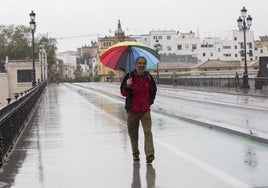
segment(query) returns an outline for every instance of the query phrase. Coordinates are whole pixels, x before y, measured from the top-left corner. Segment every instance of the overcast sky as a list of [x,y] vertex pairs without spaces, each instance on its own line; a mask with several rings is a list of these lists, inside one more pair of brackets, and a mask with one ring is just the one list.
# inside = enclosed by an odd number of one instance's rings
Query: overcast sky
[[41,33],[46,33],[51,37],[59,37],[78,36],[92,34],[92,36],[58,40],[58,51],[73,50],[86,44],[90,44],[90,41],[96,39],[97,33],[102,37],[110,34],[109,30],[114,31],[117,27],[118,18],[120,19],[122,27],[126,34],[148,34],[150,30],[171,30],[171,29],[182,32],[199,32],[201,37],[210,36],[212,37],[217,36],[224,37],[228,31],[237,30],[237,19],[240,15],[240,11],[244,5],[248,12],[253,18],[253,24],[251,29],[254,31],[256,41],[259,35],[263,35],[268,34],[268,27],[267,10],[268,0],[131,0],[37,0],[2,0],[0,7],[0,25],[29,25],[29,13],[33,10],[36,14],[36,21],[37,25],[36,34]]

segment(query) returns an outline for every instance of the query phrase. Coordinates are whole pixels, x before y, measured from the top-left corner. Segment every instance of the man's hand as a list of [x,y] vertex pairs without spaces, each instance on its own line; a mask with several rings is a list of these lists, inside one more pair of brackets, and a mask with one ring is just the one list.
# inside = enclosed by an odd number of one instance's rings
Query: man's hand
[[132,78],[128,78],[126,82],[126,83],[129,88],[132,84]]

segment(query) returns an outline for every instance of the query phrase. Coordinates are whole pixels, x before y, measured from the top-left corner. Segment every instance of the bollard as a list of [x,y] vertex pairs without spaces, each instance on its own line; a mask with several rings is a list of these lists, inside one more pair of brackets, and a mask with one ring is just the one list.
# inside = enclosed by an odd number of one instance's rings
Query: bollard
[[19,93],[14,93],[14,96],[16,100],[19,96]]
[[8,103],[9,105],[11,101],[11,98],[9,97],[7,98],[6,99]]

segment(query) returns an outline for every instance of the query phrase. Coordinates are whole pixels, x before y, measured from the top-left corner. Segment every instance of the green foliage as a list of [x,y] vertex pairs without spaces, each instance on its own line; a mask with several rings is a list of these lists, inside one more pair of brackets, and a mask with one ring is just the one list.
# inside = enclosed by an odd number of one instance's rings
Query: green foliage
[[109,79],[109,81],[113,81],[115,76],[115,73],[112,71],[108,71]]
[[1,61],[5,60],[6,56],[8,56],[10,60],[11,59],[22,59],[20,60],[29,59],[31,56],[31,35],[30,30],[29,28],[22,25],[16,26],[12,25],[8,26],[0,25],[0,59]]
[[[7,55],[9,59],[14,60],[25,60],[32,59],[32,34],[30,28],[26,26],[21,25],[17,26],[13,25],[6,26],[4,25],[0,25],[0,61],[4,61]],[[56,39],[48,37],[47,35],[43,34],[39,34],[39,37],[37,34],[34,39],[35,39],[34,44],[35,50],[34,58],[38,58],[39,49],[40,45],[43,45],[46,50],[47,54],[48,69],[50,69],[51,65],[55,64],[56,62],[56,57],[57,43]]]
[[177,72],[174,72],[171,77],[172,80],[178,80],[179,76],[175,73]]
[[112,71],[108,71],[108,74],[110,78],[113,78],[115,75],[116,74]]
[[38,39],[38,44],[39,48],[41,46],[45,48],[47,55],[48,69],[50,69],[53,64],[56,64],[56,56],[57,46],[57,42],[55,38],[49,38],[49,37],[45,35],[41,35],[38,37],[39,41]]

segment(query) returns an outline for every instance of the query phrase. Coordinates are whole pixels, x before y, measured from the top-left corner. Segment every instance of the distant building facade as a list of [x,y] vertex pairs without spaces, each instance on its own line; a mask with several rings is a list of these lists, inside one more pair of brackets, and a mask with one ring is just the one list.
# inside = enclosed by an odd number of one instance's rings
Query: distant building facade
[[[195,32],[181,32],[173,30],[153,30],[146,34],[126,36],[121,26],[120,20],[118,20],[117,28],[113,36],[98,37],[97,47],[93,53],[91,52],[94,45],[81,47],[77,52],[78,72],[80,71],[80,76],[89,75],[93,73],[98,75],[101,81],[107,81],[109,78],[109,72],[113,72],[115,74],[114,78],[119,82],[125,73],[121,71],[116,71],[104,66],[100,61],[99,57],[105,50],[119,42],[126,41],[136,41],[141,42],[153,48],[158,40],[161,46],[159,52],[162,57],[158,66],[158,70],[154,66],[151,70],[152,74],[156,74],[157,71],[160,73],[160,76],[169,76],[175,72],[179,74],[190,75],[192,70],[196,75],[198,71],[202,74],[207,74],[212,73],[210,68],[206,70],[203,68],[197,69],[198,66],[204,66],[205,61],[218,67],[213,74],[222,74],[223,72],[233,74],[234,70],[242,74],[244,67],[245,54],[246,54],[250,73],[251,76],[255,75],[256,66],[252,66],[258,64],[259,57],[266,56],[268,55],[268,36],[261,36],[259,40],[255,41],[253,31],[249,30],[246,31],[246,53],[244,53],[244,35],[242,31],[238,30],[230,31],[224,39],[217,37],[206,37],[201,39]],[[94,57],[97,65],[94,67],[90,61],[90,57]],[[233,62],[239,62],[236,68],[233,67]]]
[[[236,30],[229,32],[228,36],[223,39],[216,37],[206,37],[202,39],[193,32],[192,31],[184,33],[172,30],[159,30],[155,31],[151,31],[147,34],[132,36],[138,41],[144,43],[153,48],[157,39],[161,46],[159,53],[161,54],[161,62],[166,62],[170,61],[196,63],[201,63],[210,60],[235,61],[239,61],[244,59],[244,41],[243,32]],[[267,44],[266,48],[259,45],[256,48],[255,45],[253,31],[248,30],[246,33],[246,38],[247,60],[251,61],[258,60],[259,56],[267,55]],[[266,40],[263,36],[261,41]]]
[[[100,37],[98,38],[99,52],[98,54],[101,55],[105,50],[119,42],[128,41],[136,41],[133,37],[129,37],[125,35],[124,31],[122,29],[121,24],[119,19],[118,21],[118,25],[116,31],[114,32],[114,36],[110,36]],[[119,71],[113,70],[107,67],[105,67],[100,61],[98,56],[98,76],[99,76],[101,81],[107,81],[110,79],[109,76],[109,71],[113,72],[115,76],[113,77],[117,80],[115,81],[120,81],[120,79],[124,76],[124,72],[123,71]]]

